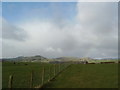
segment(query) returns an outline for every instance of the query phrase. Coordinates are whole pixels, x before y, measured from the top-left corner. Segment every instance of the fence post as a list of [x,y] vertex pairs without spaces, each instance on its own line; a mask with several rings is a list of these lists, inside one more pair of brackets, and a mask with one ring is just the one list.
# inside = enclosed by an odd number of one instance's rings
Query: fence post
[[55,69],[56,71],[55,67],[55,63],[54,65],[54,77],[56,74],[56,72]]
[[59,65],[59,73],[60,71],[60,63]]
[[42,77],[42,86],[44,84],[44,80],[45,74],[45,68],[43,66]]
[[49,76],[48,83],[50,81],[51,75],[51,67],[49,65]]
[[56,68],[56,74],[58,74],[59,70],[59,66],[58,68],[59,65],[57,63]]
[[33,86],[33,72],[32,70],[30,77],[30,88],[34,87]]
[[9,78],[8,88],[12,88],[13,84],[13,75],[10,75]]

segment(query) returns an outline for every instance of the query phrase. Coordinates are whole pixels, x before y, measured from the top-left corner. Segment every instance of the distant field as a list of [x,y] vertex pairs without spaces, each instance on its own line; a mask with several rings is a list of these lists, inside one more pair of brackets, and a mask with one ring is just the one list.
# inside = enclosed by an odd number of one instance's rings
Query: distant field
[[[119,64],[74,64],[72,65],[66,69],[60,74],[52,81],[45,86],[45,88],[49,88],[47,87],[54,88],[117,88],[118,82],[118,69],[117,65]],[[5,62],[3,63],[3,67],[2,76],[3,74],[2,81],[2,86],[3,88],[7,88],[8,86],[9,75],[13,74],[14,78],[13,79],[13,87],[16,88],[28,88],[30,85],[30,79],[31,71],[34,71],[33,77],[34,75],[33,84],[34,82],[33,86],[35,86],[41,83],[41,77],[43,66],[45,67],[45,72],[47,73],[50,67],[52,68],[51,77],[53,74],[53,64],[45,63],[25,63],[18,63],[14,64],[9,62]],[[48,76],[46,73],[45,79],[47,80]],[[60,67],[62,68],[65,66],[64,64]],[[25,65],[26,64],[28,65]],[[57,68],[58,70],[58,67]]]
[[117,88],[118,86],[118,69],[117,64],[85,64],[87,65],[81,64],[75,64],[77,65],[72,65],[62,73],[52,82],[46,85],[46,88],[74,88]]
[[118,62],[118,60],[89,60],[90,63],[94,62],[92,63],[94,63],[107,62]]

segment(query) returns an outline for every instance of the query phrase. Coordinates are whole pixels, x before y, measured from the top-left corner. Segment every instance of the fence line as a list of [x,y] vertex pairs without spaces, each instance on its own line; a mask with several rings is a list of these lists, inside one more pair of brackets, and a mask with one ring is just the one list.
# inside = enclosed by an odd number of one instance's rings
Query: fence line
[[9,77],[8,88],[13,88],[13,75],[10,75]]
[[42,78],[42,84],[41,85],[45,84],[44,83],[45,75],[45,68],[43,66]]
[[[52,81],[54,79],[61,73],[70,66],[72,65],[70,64],[66,66],[65,65],[63,69],[55,74],[55,76],[54,76],[49,80]],[[41,88],[43,88],[48,82],[45,83],[45,84],[40,87]]]
[[33,88],[33,71],[31,72],[30,81],[30,88]]
[[54,63],[54,77],[56,73],[56,66],[55,68],[56,65]]
[[48,73],[49,77],[48,82],[50,81],[51,75],[51,67],[49,65],[49,75]]
[[[41,83],[38,85],[37,86],[33,86],[33,78],[35,77],[33,75],[34,73],[33,69],[32,72],[30,72],[30,82],[29,83],[30,83],[30,87],[27,88],[43,88],[48,82],[50,82],[57,77],[56,76],[58,76],[61,72],[63,72],[66,68],[70,66],[69,64],[66,64],[67,65],[63,64],[63,66],[61,66],[62,64],[59,64],[57,65],[57,64],[55,64],[53,65],[53,70],[52,70],[52,67],[50,65],[48,69],[48,74],[45,72],[46,71],[45,67],[43,66],[42,72],[41,75],[43,75],[41,76]],[[11,75],[9,76],[8,88],[13,88],[13,75]],[[45,76],[47,76],[45,77]],[[53,72],[52,72],[53,71]],[[48,76],[48,77],[47,77]],[[47,79],[46,79],[47,78]]]

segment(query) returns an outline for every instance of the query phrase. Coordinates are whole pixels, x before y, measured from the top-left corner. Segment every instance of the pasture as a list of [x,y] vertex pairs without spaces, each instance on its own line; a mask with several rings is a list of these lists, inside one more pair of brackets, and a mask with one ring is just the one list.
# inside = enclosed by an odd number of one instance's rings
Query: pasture
[[53,82],[48,83],[46,86],[48,88],[118,88],[118,69],[117,64],[75,64],[73,65],[72,65],[68,68],[62,73],[57,77],[56,78]]
[[[53,77],[54,75],[54,67],[55,69],[55,73],[57,73],[59,68],[59,66],[58,68],[59,64],[54,65],[54,64],[43,63],[27,62],[19,62],[14,64],[13,62],[4,62],[2,65],[2,88],[8,88],[9,76],[12,75],[13,75],[13,88],[30,88],[31,73],[33,73],[33,82],[32,80],[33,84],[33,87],[35,87],[41,84],[42,82],[42,78],[43,66],[45,70],[44,72],[45,74],[44,79],[44,83],[46,83],[49,77],[49,68],[51,68],[50,76]],[[61,70],[68,64],[62,64],[60,68]]]
[[[44,88],[117,88],[118,86],[118,64],[72,64],[56,77],[55,79],[48,83],[44,85]],[[51,67],[51,71],[50,75],[51,77],[54,76],[54,65],[52,64],[46,63],[28,62],[20,62],[15,64],[12,62],[4,62],[2,65],[2,88],[8,88],[9,76],[12,75],[13,75],[13,88],[29,88],[30,86],[30,80],[32,70],[33,72],[33,87],[34,87],[42,83],[42,74],[43,66],[45,69],[45,81],[43,82],[47,82],[47,81],[49,77],[49,67]],[[56,64],[56,72],[60,71],[59,70],[59,65]],[[61,70],[66,66],[67,66],[66,64],[62,64],[60,68],[61,68]]]

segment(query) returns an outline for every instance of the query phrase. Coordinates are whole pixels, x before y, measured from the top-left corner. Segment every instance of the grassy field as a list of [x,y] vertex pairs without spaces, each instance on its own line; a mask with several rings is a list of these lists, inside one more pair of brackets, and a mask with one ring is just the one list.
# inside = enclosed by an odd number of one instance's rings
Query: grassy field
[[[13,64],[13,62],[4,62],[2,65],[2,76],[3,74],[2,79],[2,86],[3,88],[7,88],[8,86],[8,82],[10,74],[11,75],[13,75],[13,87],[16,88],[29,88],[30,86],[30,78],[32,70],[33,72],[33,87],[37,86],[37,85],[41,84],[42,73],[43,71],[43,66],[45,69],[45,75],[46,73],[45,77],[45,81],[46,83],[49,77],[48,72],[49,74],[49,66],[51,69],[51,76],[55,75],[54,74],[54,70],[53,72],[54,66],[53,64],[41,63],[32,63],[28,62],[30,63],[26,63],[22,62],[24,63],[19,63]],[[58,65],[56,65],[56,73],[58,70]],[[61,70],[62,68],[63,67],[65,66],[63,65],[61,65]],[[25,65],[26,64],[28,65]]]
[[[49,88],[47,87],[54,88],[117,88],[118,82],[118,69],[117,65],[119,64],[74,64],[72,65],[66,69],[60,74],[52,81],[45,86],[45,88]],[[16,88],[29,88],[30,86],[30,79],[31,71],[34,71],[33,76],[34,76],[33,81],[33,85],[34,87],[41,83],[41,81],[43,66],[45,67],[45,73],[48,73],[49,71],[49,67],[51,67],[51,76],[53,76],[54,72],[53,73],[54,66],[53,64],[41,63],[18,63],[14,64],[9,62],[4,62],[2,66],[3,71],[2,72],[3,77],[2,78],[2,86],[3,88],[7,88],[8,86],[9,75],[13,74],[14,78],[13,79],[13,87]],[[45,80],[47,80],[48,76],[48,74],[45,75]],[[61,68],[65,67],[65,65],[64,63],[61,67]],[[58,71],[58,66],[56,66],[57,68]],[[26,64],[28,65],[25,65]]]
[[75,64],[77,65],[72,65],[68,68],[62,73],[52,82],[46,85],[46,88],[117,88],[118,86],[118,69],[117,64],[85,64],[87,65],[81,64]]

